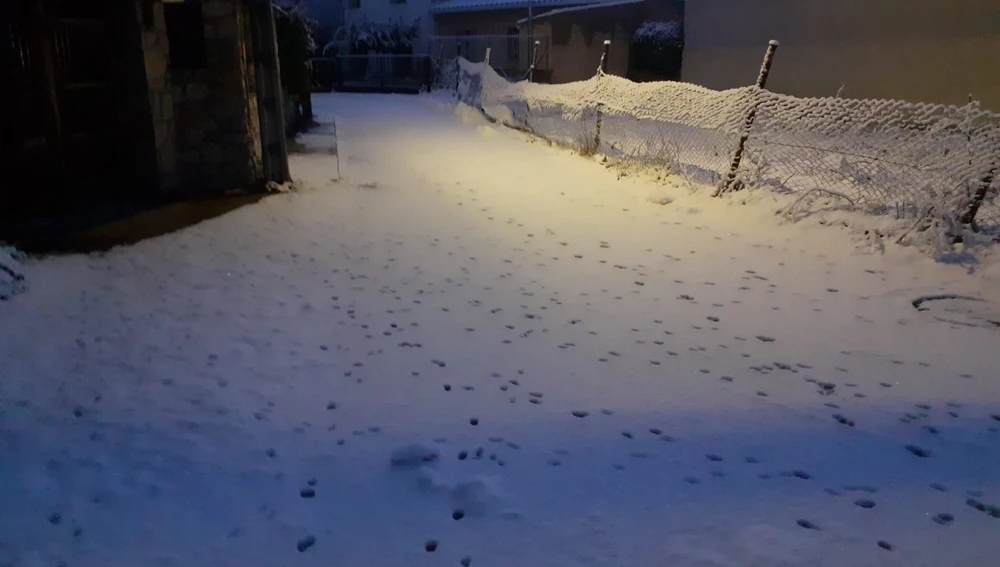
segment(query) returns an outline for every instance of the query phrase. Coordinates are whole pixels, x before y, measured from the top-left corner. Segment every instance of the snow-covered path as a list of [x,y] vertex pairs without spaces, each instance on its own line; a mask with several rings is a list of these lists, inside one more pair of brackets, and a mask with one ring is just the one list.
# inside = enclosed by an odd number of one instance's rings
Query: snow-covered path
[[[315,101],[323,118],[337,117],[343,179],[337,184],[333,157],[322,152],[293,156],[293,170],[306,187],[174,234],[99,255],[51,258],[24,267],[30,290],[0,305],[0,566],[309,566],[740,566],[990,565],[1000,553],[1000,521],[987,506],[1000,504],[1000,335],[988,329],[946,324],[912,308],[915,297],[946,292],[997,298],[997,282],[896,250],[884,256],[858,254],[840,228],[778,226],[766,211],[683,196],[663,207],[647,199],[666,189],[647,180],[620,180],[602,165],[498,129],[431,98],[329,95]],[[390,467],[393,450],[415,444],[401,454],[430,462]],[[304,141],[322,147],[322,134]]]

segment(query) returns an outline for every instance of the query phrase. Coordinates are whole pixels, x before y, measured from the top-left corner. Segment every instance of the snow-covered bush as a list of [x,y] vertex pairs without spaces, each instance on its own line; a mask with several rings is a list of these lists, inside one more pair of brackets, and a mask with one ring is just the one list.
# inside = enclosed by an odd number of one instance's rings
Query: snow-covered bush
[[630,51],[632,61],[630,77],[637,81],[670,80],[679,78],[683,48],[683,28],[681,23],[676,21],[666,22],[645,21],[637,30],[633,36]]
[[373,51],[377,53],[396,54],[411,54],[415,43],[420,34],[420,22],[419,18],[408,23],[399,18],[380,22],[374,22],[367,20],[354,24],[347,28],[346,44],[351,54],[366,54]]
[[274,3],[275,29],[281,73],[281,83],[286,94],[285,98],[286,130],[291,134],[308,126],[312,122],[311,93],[312,76],[309,59],[316,48],[314,37],[317,22],[309,16],[306,10],[300,2],[287,6],[280,6]]
[[680,23],[676,21],[666,22],[659,22],[645,21],[637,30],[634,36],[635,41],[649,41],[653,43],[664,44],[672,42],[679,43],[682,38],[682,27]]

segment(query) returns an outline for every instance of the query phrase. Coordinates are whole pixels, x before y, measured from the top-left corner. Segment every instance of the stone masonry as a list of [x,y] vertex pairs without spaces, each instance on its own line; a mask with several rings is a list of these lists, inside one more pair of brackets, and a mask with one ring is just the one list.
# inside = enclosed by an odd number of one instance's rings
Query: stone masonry
[[260,137],[248,12],[242,0],[202,0],[206,61],[203,69],[171,69],[169,59],[170,48],[161,0],[148,0],[153,2],[152,22],[144,22],[143,46],[160,173],[162,192],[176,196],[252,187],[262,178]]

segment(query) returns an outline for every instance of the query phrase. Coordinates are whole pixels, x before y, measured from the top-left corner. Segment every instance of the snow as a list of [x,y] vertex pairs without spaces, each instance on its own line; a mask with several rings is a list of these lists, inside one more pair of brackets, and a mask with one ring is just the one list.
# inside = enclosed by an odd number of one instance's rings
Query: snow
[[[633,4],[642,3],[647,0],[605,0],[596,4],[575,5],[567,8],[560,8],[545,12],[534,16],[534,20],[540,20],[557,15],[577,12]],[[520,25],[527,23],[528,18],[523,18],[516,22]]]
[[440,456],[440,451],[435,447],[427,445],[417,444],[412,444],[397,449],[392,452],[390,461],[392,465],[399,467],[413,467],[437,460]]
[[[996,329],[944,321],[912,305],[920,297],[950,294],[999,305],[996,267],[937,263],[911,249],[890,246],[880,255],[859,252],[842,227],[779,223],[766,199],[741,205],[689,191],[682,179],[618,171],[494,124],[445,98],[330,94],[314,98],[322,122],[336,117],[338,156],[322,151],[323,135],[310,140],[311,151],[291,158],[297,189],[169,235],[103,253],[49,257],[19,266],[31,287],[0,307],[0,564],[18,566],[431,565],[516,566],[977,566],[990,564],[1000,551],[991,505],[1000,503],[1000,396]],[[440,458],[411,468],[391,467],[391,457],[433,449]]]
[[429,10],[434,14],[449,13],[466,13],[470,12],[526,9],[530,6],[537,10],[538,9],[561,6],[573,6],[595,4],[600,4],[608,0],[450,0],[434,3]]
[[678,39],[681,34],[681,26],[679,22],[674,21],[666,22],[646,21],[636,30],[635,39],[651,40]]

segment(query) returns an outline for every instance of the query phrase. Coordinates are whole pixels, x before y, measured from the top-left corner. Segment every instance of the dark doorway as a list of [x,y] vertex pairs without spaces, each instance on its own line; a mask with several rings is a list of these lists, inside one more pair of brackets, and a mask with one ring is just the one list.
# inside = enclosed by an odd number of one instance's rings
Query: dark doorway
[[0,11],[0,32],[5,42],[0,48],[0,76],[10,78],[4,89],[12,93],[16,111],[9,116],[3,130],[3,166],[0,181],[0,222],[8,223],[33,218],[63,215],[94,204],[134,194],[155,175],[155,156],[152,152],[152,135],[135,0],[5,0]]

